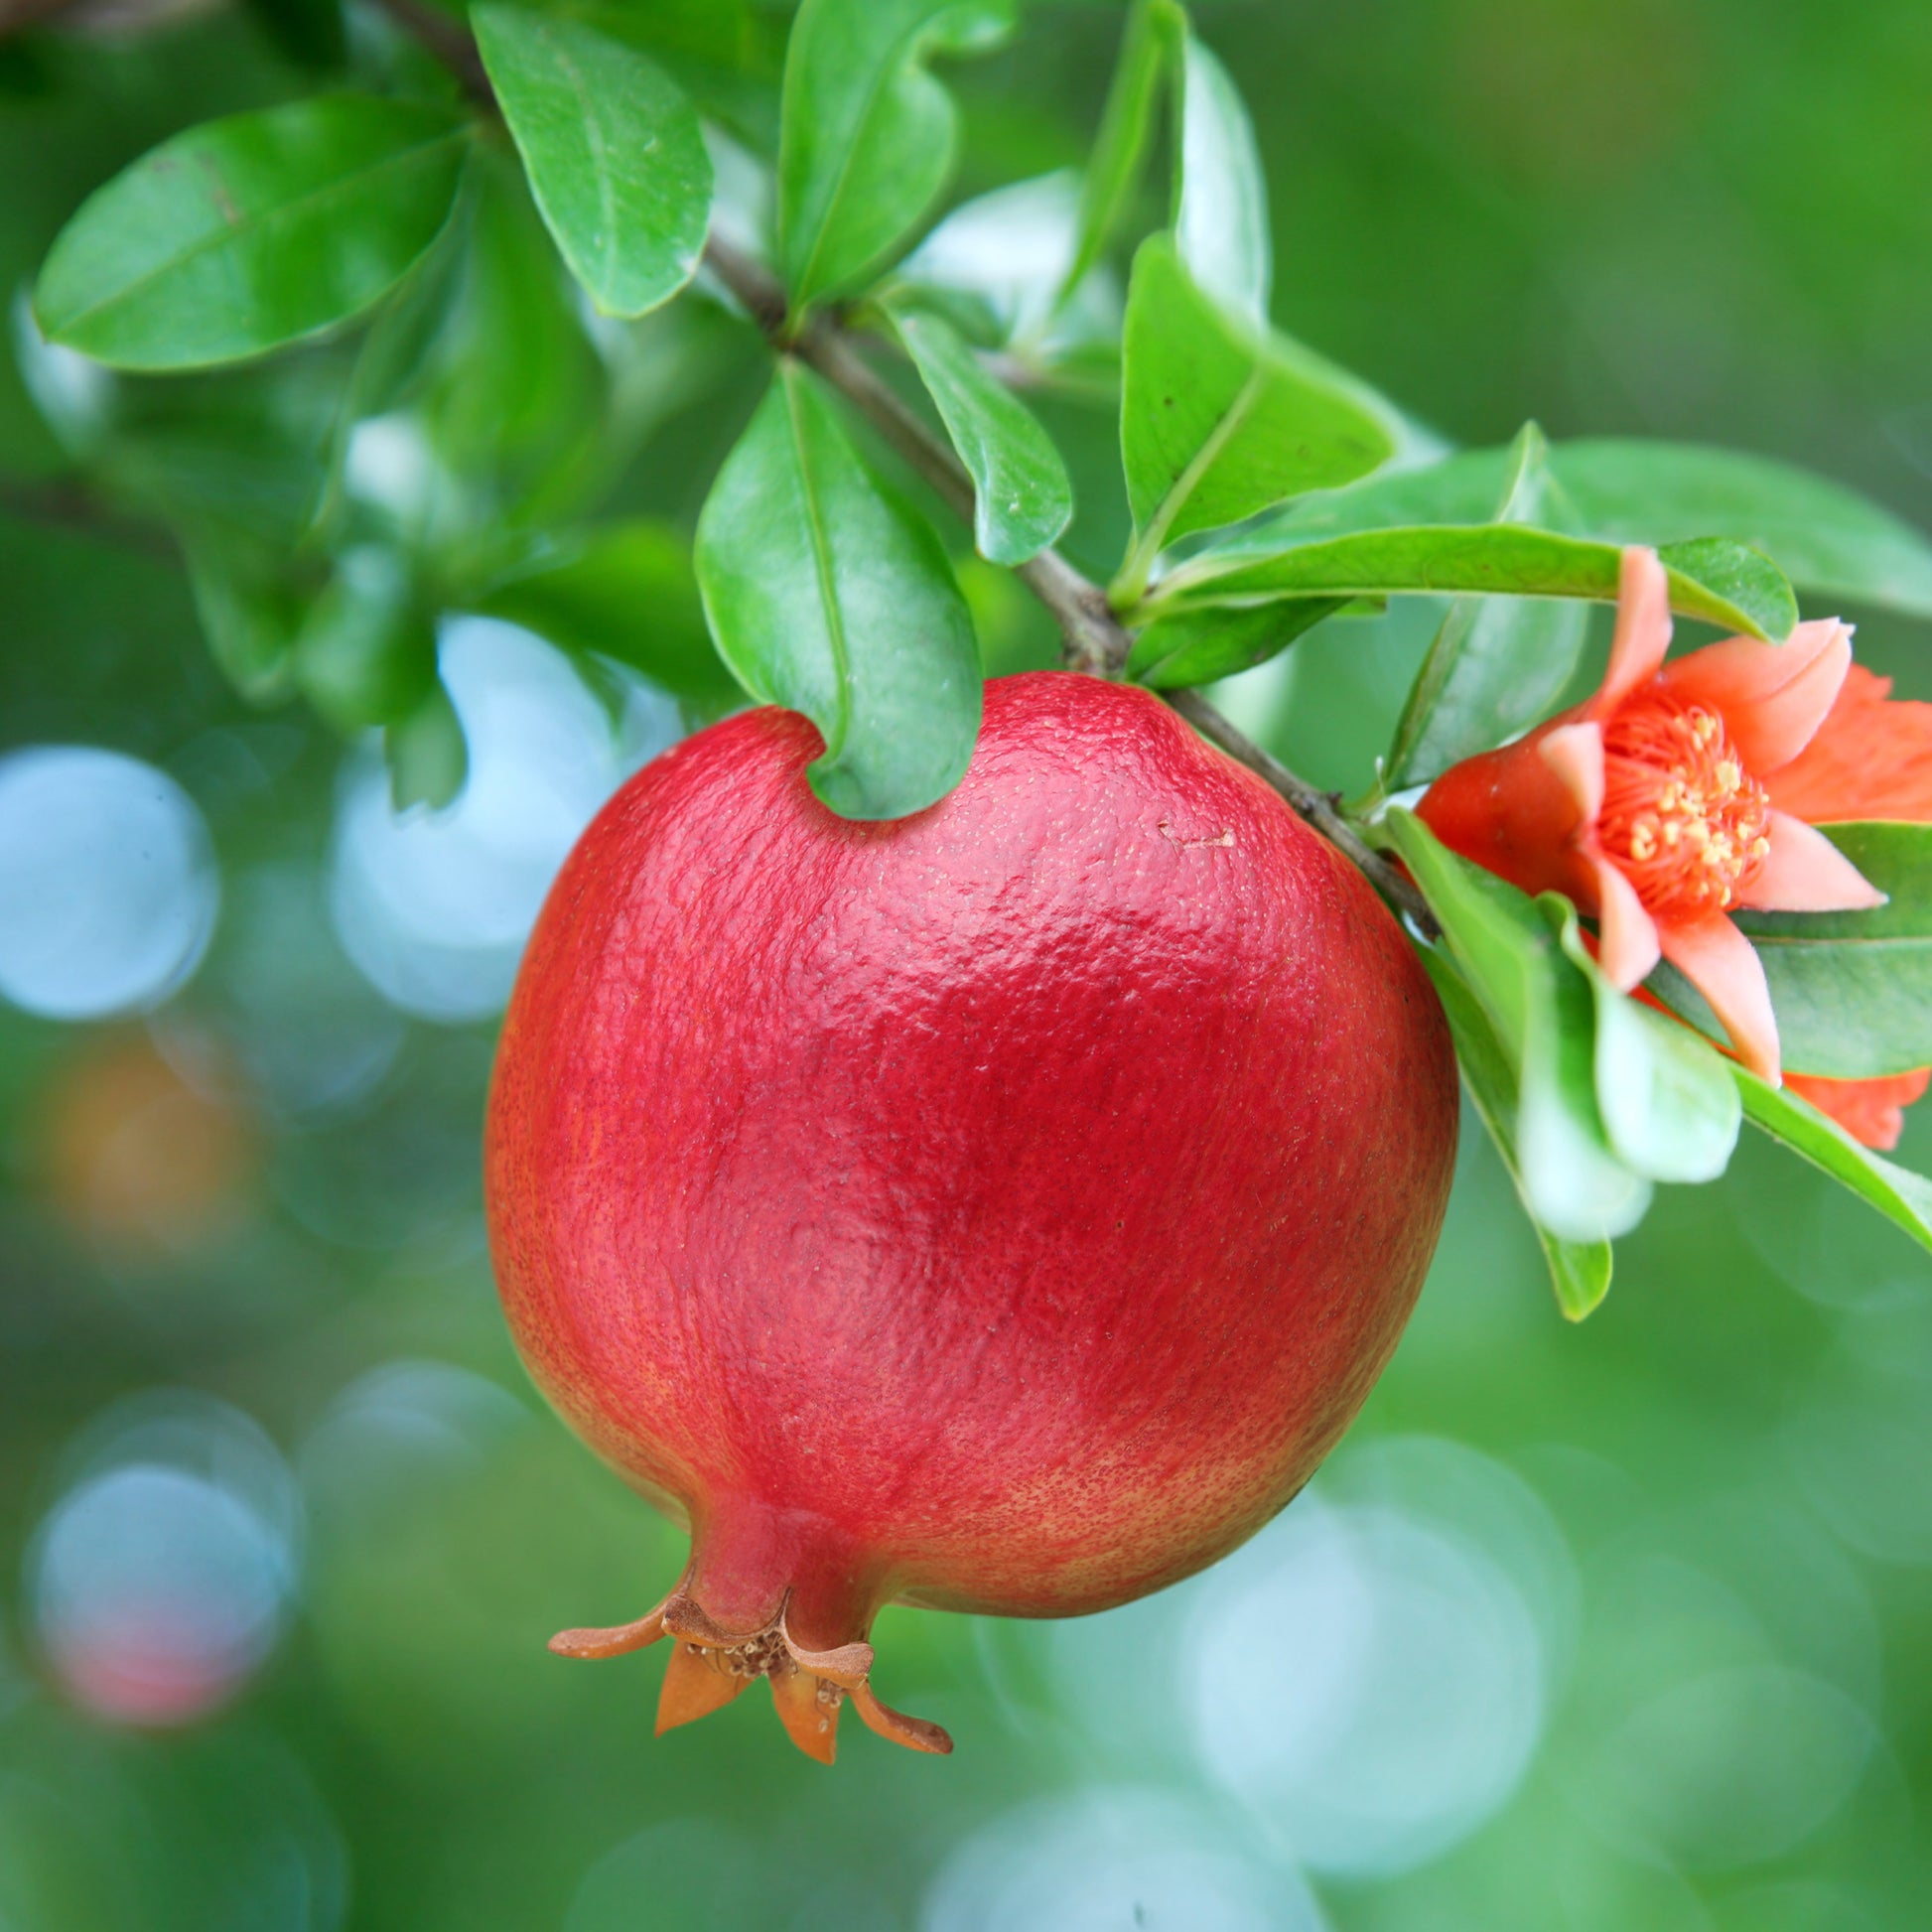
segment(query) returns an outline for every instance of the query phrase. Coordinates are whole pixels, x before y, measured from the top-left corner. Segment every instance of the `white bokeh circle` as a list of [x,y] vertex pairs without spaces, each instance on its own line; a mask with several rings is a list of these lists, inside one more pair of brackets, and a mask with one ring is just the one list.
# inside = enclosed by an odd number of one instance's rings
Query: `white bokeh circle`
[[75,1021],[149,1008],[164,1000],[190,976],[207,947],[218,908],[218,880],[207,827],[193,800],[164,772],[134,758],[93,747],[43,746],[0,758],[0,995],[44,1018]]

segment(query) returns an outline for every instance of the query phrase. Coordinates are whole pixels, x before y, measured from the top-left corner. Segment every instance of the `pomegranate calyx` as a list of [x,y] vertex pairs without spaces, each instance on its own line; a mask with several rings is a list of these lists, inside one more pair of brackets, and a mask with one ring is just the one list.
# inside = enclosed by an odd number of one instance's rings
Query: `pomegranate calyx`
[[769,1681],[778,1718],[791,1741],[808,1756],[828,1765],[835,1760],[839,1714],[849,1696],[863,1723],[882,1737],[919,1751],[946,1755],[954,1746],[940,1725],[892,1710],[873,1694],[868,1680],[875,1656],[873,1645],[859,1639],[825,1650],[808,1650],[793,1642],[785,1625],[785,1603],[764,1627],[746,1632],[728,1632],[679,1587],[664,1601],[634,1622],[609,1628],[574,1628],[557,1633],[548,1644],[554,1654],[596,1660],[625,1654],[669,1636],[673,1640],[655,1720],[656,1734],[693,1722],[729,1704],[760,1676]]

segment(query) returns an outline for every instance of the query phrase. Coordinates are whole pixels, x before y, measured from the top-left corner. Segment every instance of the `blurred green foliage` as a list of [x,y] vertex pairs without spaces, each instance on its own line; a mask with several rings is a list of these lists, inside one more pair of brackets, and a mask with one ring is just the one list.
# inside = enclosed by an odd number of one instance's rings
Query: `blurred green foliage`
[[[200,969],[146,1023],[66,1024],[0,1003],[0,1924],[15,1932],[198,1928],[1186,1926],[1851,1932],[1923,1923],[1932,1762],[1932,1267],[1892,1229],[1749,1134],[1722,1183],[1666,1190],[1619,1256],[1618,1293],[1582,1331],[1552,1313],[1535,1240],[1486,1142],[1471,1132],[1448,1235],[1415,1324],[1361,1424],[1308,1500],[1222,1571],[1115,1617],[1047,1628],[891,1611],[879,1631],[883,1694],[949,1725],[958,1755],[919,1761],[856,1735],[830,1775],[787,1750],[758,1699],[653,1742],[654,1659],[574,1667],[544,1653],[551,1629],[635,1615],[676,1574],[682,1544],[539,1408],[504,1343],[482,1244],[476,1153],[493,998],[545,836],[683,721],[621,665],[586,709],[499,632],[453,645],[378,717],[445,758],[425,691],[464,714],[479,790],[461,845],[390,845],[380,763],[298,709],[251,711],[209,663],[202,629],[324,708],[344,652],[426,609],[583,610],[617,591],[596,550],[552,555],[542,533],[587,510],[688,529],[764,377],[755,345],[707,309],[622,326],[585,320],[500,154],[466,211],[487,240],[460,287],[425,278],[396,327],[449,327],[419,395],[448,467],[425,491],[365,441],[344,488],[343,382],[379,416],[408,357],[374,335],[317,345],[258,370],[99,383],[68,364],[0,356],[0,747],[104,746],[166,771],[212,835],[221,909]],[[1351,9],[1204,0],[1196,24],[1248,97],[1273,196],[1276,317],[1460,443],[1499,445],[1532,413],[1553,435],[1655,434],[1795,458],[1932,521],[1932,200],[1924,191],[1932,50],[1916,0],[1759,9],[1737,0],[1431,0]],[[77,203],[132,158],[193,122],[300,98],[340,53],[332,9],[265,0],[127,31],[83,14],[0,43],[0,289],[22,290]],[[1113,61],[1118,7],[1039,4],[1024,44],[946,71],[963,104],[959,198],[1084,158]],[[1388,740],[1436,617],[1414,609],[1325,627],[1225,696],[1240,717],[1317,782],[1356,786]],[[777,69],[746,81],[733,60],[779,44],[783,10],[692,7],[680,77],[751,146],[770,143]],[[1068,549],[1104,576],[1131,535],[1108,407],[1040,395],[1079,504]],[[143,1678],[110,1614],[156,1578],[237,1621],[197,1681]],[[443,582],[418,586],[269,568],[313,530],[373,533],[398,513],[434,520]],[[1050,628],[952,532],[984,656],[998,669],[1051,660]],[[165,1552],[147,1554],[109,1509],[129,1467],[185,1471]],[[1861,658],[1932,698],[1922,636],[1894,619],[1862,625]],[[53,425],[118,453],[114,501],[76,495]],[[186,568],[140,510],[157,496],[202,518]],[[688,628],[691,588],[649,547],[636,568]],[[358,11],[349,34],[395,63],[421,58]],[[333,620],[293,645],[292,600],[326,597]],[[701,657],[684,718],[722,700]],[[1900,1159],[1932,1162],[1922,1117]],[[599,436],[564,434],[593,396]]]

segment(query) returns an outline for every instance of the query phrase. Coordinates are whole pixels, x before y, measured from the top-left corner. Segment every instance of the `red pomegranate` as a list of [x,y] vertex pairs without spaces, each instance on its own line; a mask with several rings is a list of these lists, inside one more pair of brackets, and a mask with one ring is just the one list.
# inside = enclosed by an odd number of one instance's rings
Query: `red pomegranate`
[[875,1699],[869,1627],[885,1602],[1032,1617],[1100,1611],[1212,1564],[1287,1504],[1350,1422],[1400,1335],[1441,1228],[1456,1138],[1455,1066],[1438,1002],[1395,921],[1362,879],[1268,790],[1144,691],[1054,672],[993,681],[970,772],[943,802],[897,823],[842,821],[814,799],[804,769],[822,746],[808,722],[773,708],[734,716],[659,758],[613,798],[563,868],[536,928],[506,1017],[490,1104],[486,1163],[492,1248],[509,1322],[529,1370],[577,1432],[693,1537],[692,1561],[670,1595],[635,1624],[554,1638],[563,1654],[604,1657],[672,1637],[657,1728],[700,1718],[763,1675],[793,1741],[829,1762],[844,1699],[874,1730],[919,1749],[949,1750],[947,1734]]

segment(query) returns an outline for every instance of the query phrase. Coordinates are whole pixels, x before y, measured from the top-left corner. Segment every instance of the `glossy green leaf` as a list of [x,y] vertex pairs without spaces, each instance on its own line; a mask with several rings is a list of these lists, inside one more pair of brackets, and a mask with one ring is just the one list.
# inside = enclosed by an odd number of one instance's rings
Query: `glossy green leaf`
[[1082,181],[1074,249],[1058,292],[1058,302],[1065,303],[1095,265],[1119,223],[1136,187],[1149,144],[1163,70],[1179,36],[1186,32],[1185,14],[1173,0],[1132,0],[1100,127]]
[[[1932,540],[1860,492],[1785,463],[1701,446],[1623,439],[1587,439],[1555,446],[1549,460],[1555,490],[1550,521],[1563,530],[1610,542],[1662,544],[1704,536],[1727,538],[1766,553],[1801,590],[1932,618]],[[1282,512],[1274,541],[1282,543],[1399,524],[1474,522],[1483,518],[1507,480],[1511,453],[1495,449],[1462,453],[1435,466],[1369,482]]]
[[[1414,683],[1397,728],[1386,765],[1386,782],[1393,790],[1434,776],[1463,758],[1509,739],[1551,711],[1573,675],[1587,635],[1587,608],[1567,599],[1459,598],[1446,615]],[[1501,523],[1534,524],[1542,520],[1549,487],[1547,446],[1537,425],[1529,424],[1512,447],[1512,464],[1491,520]]]
[[946,322],[905,302],[888,304],[895,327],[975,485],[975,545],[990,561],[1011,566],[1024,562],[1056,540],[1071,518],[1074,498],[1064,464],[1044,429],[1019,399],[987,371],[968,345]]
[[1347,607],[1346,598],[1280,599],[1254,608],[1209,609],[1181,613],[1151,624],[1137,635],[1127,670],[1134,680],[1154,689],[1186,689],[1233,675],[1271,659],[1314,625]]
[[1553,1234],[1536,1220],[1523,1180],[1516,1139],[1520,1097],[1517,1073],[1486,1015],[1453,966],[1434,947],[1417,948],[1443,1002],[1466,1089],[1516,1188],[1543,1250],[1560,1310],[1573,1322],[1586,1318],[1603,1301],[1612,1279],[1613,1257],[1609,1241],[1572,1242]]
[[1195,283],[1168,235],[1145,241],[1136,257],[1125,325],[1122,448],[1136,536],[1115,594],[1126,602],[1139,595],[1155,556],[1177,537],[1237,521],[1298,492],[1346,483],[1383,462],[1394,448],[1389,428],[1353,380],[1303,347],[1234,317]]
[[1859,1078],[1897,1073],[1932,1064],[1932,824],[1845,823],[1821,828],[1889,902],[1871,911],[1804,914],[1738,913],[1735,921],[1751,938],[1766,969],[1786,1066],[1835,1077]]
[[669,526],[643,518],[596,528],[569,555],[494,586],[479,607],[485,614],[524,625],[573,655],[593,654],[628,665],[665,690],[705,708],[722,708],[742,699],[740,690],[712,643],[686,539]]
[[504,117],[524,162],[538,207],[563,255],[601,312],[636,317],[668,300],[692,278],[704,245],[712,193],[712,169],[694,108],[677,84],[613,22],[536,13],[515,5],[492,4],[472,9],[471,19]]
[[282,550],[239,532],[204,527],[184,535],[183,546],[198,614],[210,654],[218,668],[241,695],[252,703],[269,704],[285,699],[293,689],[293,651],[305,611],[289,579]]
[[1526,1199],[1537,1222],[1565,1241],[1587,1244],[1612,1238],[1634,1226],[1649,1206],[1650,1182],[1619,1160],[1609,1143],[1595,1093],[1595,1014],[1589,982],[1565,954],[1543,911],[1525,895],[1448,850],[1410,812],[1391,811],[1387,831],[1442,927],[1445,942],[1486,1015],[1519,1084],[1514,1141]]
[[1190,32],[1185,32],[1177,79],[1180,133],[1173,239],[1179,256],[1200,288],[1259,329],[1267,326],[1273,271],[1272,242],[1265,177],[1249,112],[1224,65]]
[[[1269,551],[1257,534],[1246,533],[1193,556],[1163,581],[1149,608],[1162,614],[1218,602],[1257,602],[1273,597],[1389,595],[1407,593],[1506,595],[1615,602],[1621,552],[1615,547],[1519,524],[1387,527]],[[1752,635],[1783,638],[1798,617],[1788,583],[1768,560],[1732,544],[1700,542],[1659,552],[1668,569],[1672,609]]]
[[1787,1089],[1775,1088],[1734,1062],[1728,1068],[1739,1091],[1744,1115],[1758,1128],[1796,1152],[1883,1214],[1922,1246],[1932,1250],[1932,1180],[1890,1163],[1853,1139],[1842,1127]]
[[1692,1183],[1709,1181],[1724,1173],[1734,1150],[1740,1125],[1740,1101],[1724,1059],[1695,1031],[1654,1011],[1616,989],[1585,945],[1575,907],[1567,900],[1550,894],[1538,901],[1568,957],[1588,982],[1594,1006],[1594,1084],[1598,1110],[1612,1152],[1632,1171],[1656,1181]]
[[785,67],[778,180],[780,255],[794,309],[857,285],[900,245],[932,206],[950,174],[958,138],[957,109],[948,91],[922,65],[930,54],[970,54],[993,46],[1012,28],[1012,0],[803,0],[792,26]]
[[1565,444],[1557,452],[1557,473],[1574,506],[1579,528],[1618,541],[1669,541],[1700,533],[1733,538],[1769,554],[1802,589],[1932,618],[1932,541],[1901,519],[1853,489],[1785,463],[1699,446],[1604,438]]
[[520,167],[506,151],[479,156],[461,285],[438,343],[428,380],[412,412],[425,427],[444,486],[437,492],[438,515],[494,541],[512,527],[541,527],[575,517],[609,481],[607,436],[613,419],[613,363],[596,347],[584,326],[580,288],[565,266],[529,195]]
[[437,811],[452,803],[463,789],[468,773],[468,749],[462,725],[445,685],[437,678],[411,712],[383,729],[383,751],[389,772],[392,809],[399,814],[419,805]]
[[244,359],[327,330],[363,312],[399,281],[449,218],[472,136],[472,124],[453,110],[417,102],[341,95],[313,99],[205,124],[174,137],[93,193],[57,239],[35,288],[35,313],[48,339],[120,367],[168,370]]
[[741,683],[758,697],[802,712],[819,727],[827,749],[808,769],[813,788],[830,809],[853,819],[894,819],[921,809],[945,795],[964,775],[976,740],[983,698],[977,647],[969,614],[936,535],[916,512],[889,492],[854,451],[814,376],[788,359],[715,483],[700,519],[695,560],[705,608],[721,652]]
[[336,576],[312,608],[295,646],[294,671],[301,690],[330,724],[345,733],[405,721],[425,703],[437,678],[434,622],[416,600],[405,561],[393,552],[362,545],[342,557]]

